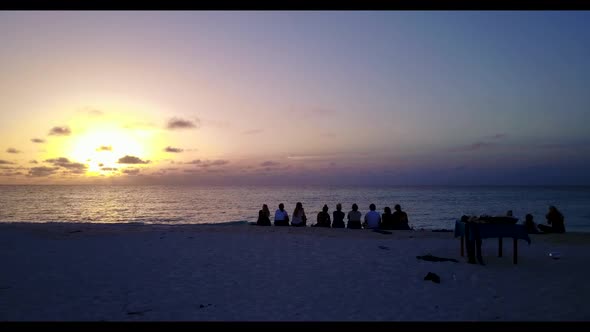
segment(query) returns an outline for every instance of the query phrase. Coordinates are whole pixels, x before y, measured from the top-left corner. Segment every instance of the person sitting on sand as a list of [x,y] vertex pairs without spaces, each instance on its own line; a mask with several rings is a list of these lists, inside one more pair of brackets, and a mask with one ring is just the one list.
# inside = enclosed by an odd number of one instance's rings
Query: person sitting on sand
[[533,216],[532,214],[528,214],[525,216],[525,220],[524,225],[527,231],[527,233],[532,234],[534,234],[539,233],[537,229],[533,220]]
[[306,226],[306,216],[301,202],[297,202],[296,207],[293,213],[293,220],[291,221],[291,225],[297,227],[302,227]]
[[513,211],[512,210],[508,210],[506,214],[506,216],[511,217],[513,217]]
[[312,226],[317,227],[330,227],[331,221],[330,216],[328,212],[328,206],[324,205],[321,212],[318,213],[317,218],[317,223]]
[[539,224],[537,227],[542,231],[546,233],[565,233],[565,228],[564,217],[562,213],[554,206],[549,206],[549,213],[546,215],[547,223],[551,226]]
[[337,203],[336,208],[337,210],[333,212],[333,217],[332,228],[345,228],[344,219],[345,214],[341,211],[342,207],[341,203]]
[[394,225],[394,229],[399,230],[410,230],[408,218],[407,214],[401,210],[401,206],[397,203],[394,207],[395,211],[393,214]]
[[391,207],[385,207],[382,216],[380,227],[381,229],[388,230],[393,230],[394,228],[394,221],[392,212],[390,208]]
[[279,209],[275,211],[274,225],[277,226],[289,226],[289,218],[288,214],[286,210],[284,210],[284,205],[285,204],[281,203],[279,205]]
[[381,222],[381,217],[379,213],[375,211],[377,209],[376,208],[375,204],[370,204],[370,208],[369,206],[370,211],[367,213],[365,215],[363,226],[367,229],[378,229]]
[[259,214],[257,222],[257,225],[262,226],[271,226],[270,217],[270,212],[268,206],[265,204],[263,204],[263,206],[262,210],[259,210]]
[[352,229],[362,229],[361,220],[361,216],[362,216],[361,212],[358,211],[358,205],[353,203],[352,207],[352,211],[349,212],[347,217],[348,219],[347,228]]

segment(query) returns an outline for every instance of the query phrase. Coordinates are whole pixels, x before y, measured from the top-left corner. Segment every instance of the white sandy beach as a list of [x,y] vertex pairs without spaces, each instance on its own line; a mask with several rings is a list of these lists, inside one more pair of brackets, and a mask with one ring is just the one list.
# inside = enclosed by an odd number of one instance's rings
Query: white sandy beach
[[[395,231],[391,236],[361,230],[211,225],[40,224],[1,223],[0,228],[0,321],[137,321],[198,321],[203,320],[248,321],[537,321],[589,320],[590,309],[586,304],[590,294],[587,275],[590,258],[590,233],[532,235],[532,245],[520,240],[518,265],[512,264],[512,239],[504,239],[504,258],[497,257],[498,239],[483,240],[484,266],[467,264],[459,251],[459,241],[450,233],[436,233],[428,231]],[[460,263],[419,261],[415,256],[428,254],[458,259]],[[441,277],[440,285],[423,279],[429,271]],[[557,261],[548,257],[550,251],[560,251],[563,257]]]

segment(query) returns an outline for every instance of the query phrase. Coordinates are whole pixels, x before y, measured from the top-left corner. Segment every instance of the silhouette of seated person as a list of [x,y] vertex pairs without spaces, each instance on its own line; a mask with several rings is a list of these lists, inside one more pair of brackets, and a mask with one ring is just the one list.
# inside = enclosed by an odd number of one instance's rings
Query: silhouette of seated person
[[527,232],[527,233],[532,234],[538,234],[539,232],[537,229],[533,219],[533,215],[531,214],[527,214],[525,217],[524,225]]
[[333,215],[332,228],[344,228],[345,226],[344,220],[345,214],[345,213],[341,211],[342,207],[341,203],[339,203],[335,206],[337,210],[333,212]]
[[358,211],[358,206],[356,203],[352,205],[352,211],[349,212],[347,216],[348,221],[347,226],[348,229],[362,229],[361,218],[362,215],[360,211]]
[[307,219],[301,202],[297,202],[296,207],[293,213],[293,218],[291,222],[291,225],[295,227],[305,227],[306,225],[306,221]]
[[289,226],[289,217],[287,212],[284,208],[284,204],[280,202],[279,207],[280,208],[276,210],[274,220],[274,225],[277,226]]
[[317,218],[317,223],[312,226],[317,227],[327,227],[329,228],[331,223],[331,219],[329,214],[328,211],[329,210],[327,205],[324,205],[321,212],[318,213]]
[[364,222],[363,225],[365,229],[378,229],[381,222],[381,216],[377,211],[376,213],[376,208],[375,204],[370,204],[370,208],[369,206],[370,211],[365,214]]
[[260,211],[259,209],[259,214],[257,222],[257,225],[262,226],[271,226],[270,217],[270,212],[267,205],[263,203],[263,207]]
[[394,230],[394,218],[391,210],[390,207],[385,207],[382,216],[380,227],[381,229],[388,230]]
[[407,212],[402,211],[400,206],[401,205],[397,204],[394,207],[395,211],[393,214],[393,229],[396,230],[410,230],[408,217],[406,213]]
[[564,217],[562,213],[554,206],[549,206],[549,212],[546,216],[547,221],[548,225],[539,224],[537,228],[545,233],[565,233],[565,226]]

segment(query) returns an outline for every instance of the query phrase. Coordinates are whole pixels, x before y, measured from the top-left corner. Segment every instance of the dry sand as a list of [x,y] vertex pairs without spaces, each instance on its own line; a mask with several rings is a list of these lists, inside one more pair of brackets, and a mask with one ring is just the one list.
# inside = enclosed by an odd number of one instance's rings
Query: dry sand
[[[0,321],[129,321],[142,320],[189,321],[210,320],[239,321],[376,321],[545,321],[586,320],[590,318],[588,274],[590,258],[590,233],[531,235],[532,245],[519,240],[519,263],[512,264],[512,239],[504,239],[504,258],[497,257],[498,239],[483,240],[485,266],[467,264],[459,251],[459,241],[452,234],[426,231],[396,231],[390,236],[362,230],[275,227],[202,225],[49,224],[0,223]],[[460,263],[419,261],[415,256],[428,254],[458,259]],[[430,271],[441,277],[441,284],[422,279]],[[552,251],[561,251],[562,258],[554,261],[547,254]]]

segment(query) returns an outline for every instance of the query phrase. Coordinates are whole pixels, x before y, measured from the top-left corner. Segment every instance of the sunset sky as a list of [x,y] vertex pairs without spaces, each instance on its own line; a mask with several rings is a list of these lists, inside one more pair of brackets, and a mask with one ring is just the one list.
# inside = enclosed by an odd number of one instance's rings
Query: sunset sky
[[88,183],[187,184],[458,185],[471,184],[590,184],[590,12],[408,12],[170,12],[75,12],[4,12],[0,13],[0,184],[81,184]]

